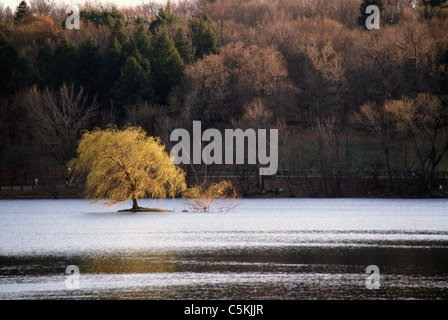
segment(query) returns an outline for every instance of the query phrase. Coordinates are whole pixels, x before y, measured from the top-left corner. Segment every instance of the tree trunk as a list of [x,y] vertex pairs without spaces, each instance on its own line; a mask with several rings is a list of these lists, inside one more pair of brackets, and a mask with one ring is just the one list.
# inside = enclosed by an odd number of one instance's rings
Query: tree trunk
[[384,152],[386,161],[386,164],[389,181],[389,186],[390,192],[393,192],[394,190],[394,185],[393,181],[392,170],[390,164],[390,152],[388,148],[384,148]]
[[131,200],[133,201],[133,205],[132,210],[135,210],[139,208],[138,205],[137,200],[138,199],[134,198]]

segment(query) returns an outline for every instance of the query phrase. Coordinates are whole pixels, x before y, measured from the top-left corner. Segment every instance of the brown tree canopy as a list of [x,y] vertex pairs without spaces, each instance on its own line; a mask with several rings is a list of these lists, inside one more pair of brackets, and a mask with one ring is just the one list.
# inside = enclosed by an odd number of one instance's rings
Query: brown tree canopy
[[187,97],[187,106],[191,109],[191,118],[203,120],[210,123],[216,121],[224,123],[228,123],[230,119],[237,118],[242,115],[244,105],[257,98],[262,99],[267,108],[273,111],[275,116],[289,111],[296,91],[289,80],[284,60],[279,52],[270,47],[262,48],[254,45],[246,46],[242,43],[232,43],[223,48],[221,54],[208,56],[188,68],[187,73],[190,79],[191,90]]

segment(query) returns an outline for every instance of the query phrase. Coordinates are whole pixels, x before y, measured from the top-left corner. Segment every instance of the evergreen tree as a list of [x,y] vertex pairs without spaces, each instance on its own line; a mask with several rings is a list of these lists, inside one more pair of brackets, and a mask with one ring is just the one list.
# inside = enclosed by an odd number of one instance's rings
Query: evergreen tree
[[77,48],[75,44],[70,41],[64,32],[54,48],[52,61],[51,68],[51,72],[53,81],[52,87],[55,89],[60,87],[64,83],[68,84],[73,84],[77,76],[78,70],[77,61],[78,63],[77,54]]
[[127,56],[123,54],[122,47],[118,40],[116,38],[112,38],[107,50],[101,62],[101,66],[98,78],[98,96],[100,100],[101,105],[104,107],[108,106],[113,98],[113,86],[120,76],[120,72],[123,66],[126,61]]
[[200,59],[207,55],[212,54],[218,54],[219,52],[218,40],[210,24],[210,20],[207,15],[200,19],[196,18],[191,19],[189,25],[192,32],[192,43],[196,50],[196,58]]
[[193,62],[194,62],[195,56],[195,48],[193,47],[191,39],[187,37],[187,36],[183,28],[179,28],[174,39],[176,48],[181,56],[185,64],[189,64]]
[[131,42],[129,36],[126,31],[125,24],[124,20],[118,20],[114,22],[112,29],[112,33],[111,35],[112,39],[116,39],[121,46],[123,51],[129,54],[131,49]]
[[382,0],[363,0],[361,4],[359,9],[360,11],[360,15],[358,18],[358,25],[363,27],[366,28],[366,22],[367,18],[372,14],[365,13],[368,6],[373,5],[377,6],[382,14],[384,8]]
[[28,60],[21,54],[18,51],[7,39],[3,34],[0,34],[0,96],[12,94],[27,85],[25,76],[28,72],[29,67],[28,64]]
[[53,85],[55,81],[53,73],[53,51],[54,49],[52,44],[47,40],[40,48],[38,52],[36,60],[37,60],[37,81],[40,88],[43,89],[47,87],[50,89],[54,89]]
[[83,42],[79,45],[77,55],[77,76],[76,81],[79,86],[83,86],[87,92],[89,96],[95,95],[98,82],[98,78],[100,69],[100,65],[101,57],[99,53],[99,49],[97,44],[95,40],[91,35],[87,35]]
[[103,107],[107,106],[111,103],[115,102],[116,96],[113,91],[114,85],[120,77],[122,69],[128,57],[135,53],[135,49],[134,45],[126,31],[125,25],[126,25],[124,18],[113,19],[111,34],[111,39],[106,53],[101,61],[101,66],[98,78],[99,88],[98,93],[100,100],[100,102]]
[[90,10],[80,10],[80,18],[85,22],[89,21],[93,22],[96,26],[103,25],[107,26],[112,28],[117,20],[125,21],[125,17],[124,14],[114,7],[110,11],[106,9],[98,10],[94,9]]
[[37,55],[38,77],[38,83],[41,88],[47,87],[52,90],[58,89],[63,83],[70,84],[76,82],[78,75],[78,65],[77,48],[75,44],[69,41],[65,33],[62,34],[57,43],[53,46],[49,42],[45,42],[39,50]]
[[[132,56],[127,58],[126,62],[121,71],[121,76],[114,86],[114,94],[115,102],[122,107],[134,104],[138,101],[152,101],[153,97],[153,91],[151,86],[149,62],[143,58],[138,59]],[[141,65],[138,60],[143,60]]]
[[175,24],[180,22],[180,18],[175,14],[171,13],[167,10],[161,9],[160,10],[158,14],[155,19],[150,24],[150,31],[154,34],[156,34],[159,29],[164,26],[167,26]]
[[151,52],[151,37],[149,33],[146,30],[145,26],[141,23],[140,22],[137,26],[137,31],[135,32],[134,39],[133,39],[136,50],[137,51],[145,58],[149,59]]
[[31,15],[30,9],[26,2],[24,1],[22,1],[17,8],[15,18],[14,16],[14,20],[15,24],[17,24],[25,17]]
[[156,90],[156,94],[159,98],[160,103],[165,104],[169,92],[173,86],[183,83],[185,76],[184,69],[185,71],[185,65],[180,55],[175,46],[174,40],[169,36],[167,32],[164,32],[152,41],[152,46],[151,63],[154,86]]

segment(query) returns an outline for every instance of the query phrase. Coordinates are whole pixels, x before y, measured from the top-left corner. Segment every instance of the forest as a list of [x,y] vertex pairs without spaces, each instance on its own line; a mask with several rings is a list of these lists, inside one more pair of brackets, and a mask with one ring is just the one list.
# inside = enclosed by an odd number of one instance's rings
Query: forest
[[[437,196],[448,175],[448,0],[179,0],[167,4],[149,1],[138,6],[124,8],[87,2],[79,7],[80,29],[66,27],[67,12],[65,7],[50,0],[21,1],[18,8],[0,7],[0,185],[3,189],[20,185],[32,185],[36,176],[42,185],[62,184],[83,129],[106,128],[112,124],[119,126],[141,126],[149,135],[160,137],[168,152],[171,148],[170,133],[177,128],[191,129],[194,120],[201,120],[203,130],[210,128],[275,128],[279,130],[279,169],[277,175],[260,180],[254,165],[184,166],[190,183],[232,177],[243,195],[268,193],[275,189],[277,195],[314,197],[375,196],[414,197]],[[365,9],[370,3],[380,8],[380,29],[367,29]]]

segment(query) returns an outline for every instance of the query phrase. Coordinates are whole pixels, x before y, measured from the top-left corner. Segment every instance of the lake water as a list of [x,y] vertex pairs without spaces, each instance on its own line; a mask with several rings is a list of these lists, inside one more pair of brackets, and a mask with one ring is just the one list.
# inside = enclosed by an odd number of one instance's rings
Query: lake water
[[[239,207],[227,213],[202,213],[180,212],[188,206],[183,200],[140,201],[140,206],[157,207],[177,211],[168,213],[116,213],[130,204],[107,207],[92,205],[87,200],[0,200],[0,299],[239,299],[243,300],[258,299],[284,300],[295,299],[448,299],[448,201],[444,199],[415,200],[355,199],[244,199]],[[378,266],[379,276],[372,282],[366,268],[371,265]],[[67,275],[68,266],[77,266],[79,274]],[[378,285],[378,289],[368,289],[367,285]]]

